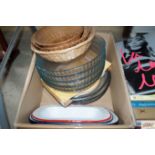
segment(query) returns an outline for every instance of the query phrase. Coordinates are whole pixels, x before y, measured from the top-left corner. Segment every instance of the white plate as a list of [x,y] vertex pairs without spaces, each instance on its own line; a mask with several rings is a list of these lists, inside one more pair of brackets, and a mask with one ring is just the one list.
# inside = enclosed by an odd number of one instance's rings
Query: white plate
[[83,123],[98,123],[98,122],[102,123],[110,121],[112,119],[112,115],[109,111],[104,108],[100,107],[83,106],[67,107],[67,108],[55,106],[47,105],[46,106],[42,106],[37,109],[33,112],[31,118],[32,116],[35,120],[43,122],[47,122],[66,123],[72,123],[76,122]]
[[[119,121],[119,119],[117,116],[114,112],[110,111],[111,114],[112,114],[112,120],[108,122],[105,122],[103,123],[104,125],[112,125],[112,124],[116,124]],[[37,120],[34,118],[32,117],[32,115],[29,116],[30,121],[34,123],[45,123],[45,124],[51,124],[52,122],[51,123],[50,122],[48,123],[48,122],[46,123],[46,122],[40,122],[39,120]],[[62,124],[62,123],[58,123],[58,124]],[[64,123],[63,124],[64,124]]]

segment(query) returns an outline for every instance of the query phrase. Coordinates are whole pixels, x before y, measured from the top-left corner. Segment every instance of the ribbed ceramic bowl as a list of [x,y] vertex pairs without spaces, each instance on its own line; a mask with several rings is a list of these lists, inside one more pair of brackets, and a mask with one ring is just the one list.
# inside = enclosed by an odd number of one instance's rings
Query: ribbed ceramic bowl
[[60,47],[59,46],[59,51],[56,47],[49,51],[42,51],[36,48],[32,42],[31,47],[32,51],[38,54],[45,59],[50,61],[57,62],[67,62],[72,60],[78,57],[86,52],[91,44],[92,41],[95,35],[95,32],[93,28],[91,28],[90,33],[86,33],[88,34],[83,36],[80,39],[74,42],[72,42],[69,44],[64,45]]
[[[46,84],[54,88],[65,91],[75,91],[86,88],[87,87],[96,81],[100,76],[103,70],[105,63],[105,52],[106,54],[105,47],[105,40],[100,37],[95,37],[88,51],[82,56],[77,59],[72,61],[72,62],[61,64],[48,61],[37,55],[36,66],[36,67],[41,78]],[[83,61],[86,60],[88,61]]]

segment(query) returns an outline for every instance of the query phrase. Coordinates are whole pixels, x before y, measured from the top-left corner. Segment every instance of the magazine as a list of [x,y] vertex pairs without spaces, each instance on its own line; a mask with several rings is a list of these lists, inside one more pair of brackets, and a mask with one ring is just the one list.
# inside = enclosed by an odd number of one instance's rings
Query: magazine
[[131,37],[123,40],[124,41],[119,42],[116,44],[118,53],[119,53],[120,59],[122,63],[126,80],[128,84],[128,88],[130,93],[130,95],[146,95],[155,94],[155,33],[133,33],[135,34],[131,34]]

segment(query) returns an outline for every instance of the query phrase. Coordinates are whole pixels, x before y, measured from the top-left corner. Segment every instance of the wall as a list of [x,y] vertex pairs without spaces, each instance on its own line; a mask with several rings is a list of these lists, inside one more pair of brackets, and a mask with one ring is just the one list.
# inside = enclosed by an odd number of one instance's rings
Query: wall
[[[117,41],[121,40],[122,36],[123,28],[122,26],[95,26],[96,31],[101,32],[109,32],[113,33],[115,40]],[[6,34],[11,32],[15,30],[15,27],[9,26],[11,27],[7,26],[6,27],[2,26],[4,27],[0,27],[3,32],[6,33]],[[30,28],[29,27],[24,27],[24,31],[28,31],[26,32],[30,31]],[[39,28],[41,27],[37,27],[37,29]]]

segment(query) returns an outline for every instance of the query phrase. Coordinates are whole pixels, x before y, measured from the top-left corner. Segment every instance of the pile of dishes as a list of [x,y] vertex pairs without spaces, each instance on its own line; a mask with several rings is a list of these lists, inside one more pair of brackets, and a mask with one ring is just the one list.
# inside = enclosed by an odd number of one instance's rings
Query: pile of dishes
[[36,67],[40,76],[45,83],[50,86],[57,89],[64,91],[77,91],[85,88],[97,81],[101,75],[105,65],[105,42],[102,38],[96,37],[93,40],[91,45],[87,51],[81,56],[71,61],[64,63],[57,63],[50,61],[47,60],[43,58],[39,55],[37,55]]
[[96,107],[86,106],[82,107],[78,106],[74,107],[69,107],[67,108],[55,106],[45,105],[47,106],[42,106],[37,109],[30,115],[29,119],[31,123],[48,124],[56,124],[81,123],[89,124],[92,123],[101,123],[107,125],[115,124],[118,123],[118,118],[113,112],[102,107]]
[[[64,106],[69,106],[71,103],[75,106],[79,106],[79,104],[87,104],[96,101],[104,95],[110,84],[111,80],[111,72],[105,69],[106,55],[106,45],[105,41],[102,37],[95,35],[94,27],[87,27],[77,26],[75,27],[44,27],[34,33],[31,40],[31,47],[32,51],[36,53],[36,68],[41,79],[43,86],[60,104]],[[107,124],[115,124],[118,120],[114,113],[103,108],[99,108],[94,109],[88,106],[86,108],[81,105],[81,107],[55,107],[48,105],[49,106],[44,106],[37,109],[30,115],[29,120],[34,123],[62,123],[67,122],[78,123],[92,123],[99,122]],[[93,118],[93,116],[99,116],[99,118]],[[58,116],[53,115],[58,113]],[[96,111],[99,114],[95,114]]]

